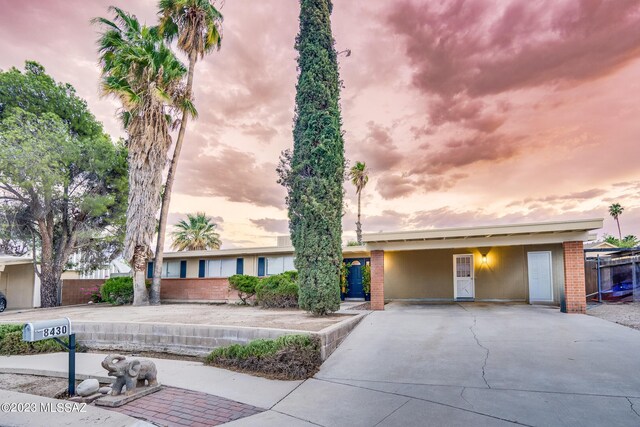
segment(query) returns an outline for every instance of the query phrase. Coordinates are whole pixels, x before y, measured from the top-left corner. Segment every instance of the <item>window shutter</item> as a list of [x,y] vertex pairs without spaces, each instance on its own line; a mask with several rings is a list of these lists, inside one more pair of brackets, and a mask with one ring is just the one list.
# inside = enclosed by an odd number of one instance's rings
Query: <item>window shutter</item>
[[154,263],[152,262],[148,262],[147,277],[147,278],[151,278],[153,277]]
[[265,276],[265,258],[263,257],[259,257],[258,260],[258,276],[261,277]]
[[185,260],[181,260],[180,263],[180,278],[186,278],[187,266],[187,261]]
[[243,266],[244,262],[243,258],[237,258],[236,269],[236,274],[238,274],[242,275],[243,273]]
[[199,270],[198,277],[200,278],[204,278],[205,276],[205,267],[206,265],[205,260],[201,260],[203,259],[199,260]]

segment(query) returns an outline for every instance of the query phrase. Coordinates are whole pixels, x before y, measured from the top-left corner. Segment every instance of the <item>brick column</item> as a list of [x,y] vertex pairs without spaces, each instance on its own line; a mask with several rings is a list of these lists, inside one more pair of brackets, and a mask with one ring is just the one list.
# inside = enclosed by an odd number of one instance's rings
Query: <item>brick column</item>
[[565,293],[567,313],[586,313],[586,307],[585,277],[583,243],[582,241],[571,241],[569,242],[563,242],[564,260],[564,271]]
[[384,310],[384,250],[373,250],[371,253],[371,310]]

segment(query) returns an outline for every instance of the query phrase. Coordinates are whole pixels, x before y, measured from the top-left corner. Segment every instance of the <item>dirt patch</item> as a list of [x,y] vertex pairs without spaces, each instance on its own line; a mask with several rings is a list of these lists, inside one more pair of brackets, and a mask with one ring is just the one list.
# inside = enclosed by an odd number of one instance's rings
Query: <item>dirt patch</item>
[[57,397],[67,389],[69,380],[61,378],[40,376],[16,374],[6,374],[0,373],[0,389],[24,393],[46,397],[53,398]]
[[621,303],[604,303],[588,307],[587,314],[629,327],[640,330],[640,302],[623,302]]
[[349,315],[337,314],[326,316],[314,316],[298,309],[264,309],[256,307],[235,305],[175,304],[164,304],[160,306],[137,307],[129,306],[107,306],[103,305],[62,307],[57,308],[7,312],[0,314],[0,323],[8,321],[18,321],[22,322],[60,317],[69,317],[72,322],[90,321],[97,322],[126,322],[190,324],[257,327],[298,330],[303,331],[318,331],[339,322]]

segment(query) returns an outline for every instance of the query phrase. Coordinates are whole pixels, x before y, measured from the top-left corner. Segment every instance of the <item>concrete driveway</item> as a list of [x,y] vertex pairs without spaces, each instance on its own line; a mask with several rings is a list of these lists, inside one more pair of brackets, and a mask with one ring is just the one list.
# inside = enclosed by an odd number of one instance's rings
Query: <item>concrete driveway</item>
[[359,426],[495,426],[512,424],[538,426],[640,426],[640,332],[590,316],[561,314],[557,308],[522,305],[467,304],[445,305],[411,305],[392,303],[382,312],[375,312],[367,316],[323,366],[315,378],[306,381],[267,412],[239,421],[237,425],[288,425]]

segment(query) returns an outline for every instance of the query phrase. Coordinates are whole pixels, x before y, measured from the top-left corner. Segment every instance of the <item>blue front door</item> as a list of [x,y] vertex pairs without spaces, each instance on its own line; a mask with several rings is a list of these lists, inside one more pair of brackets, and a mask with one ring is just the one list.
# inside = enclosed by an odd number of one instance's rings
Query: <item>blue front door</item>
[[364,298],[364,294],[362,284],[362,267],[365,265],[368,258],[359,258],[357,259],[344,259],[344,262],[348,264],[357,261],[361,264],[359,265],[353,265],[349,268],[348,283],[348,291],[346,297],[349,298]]

